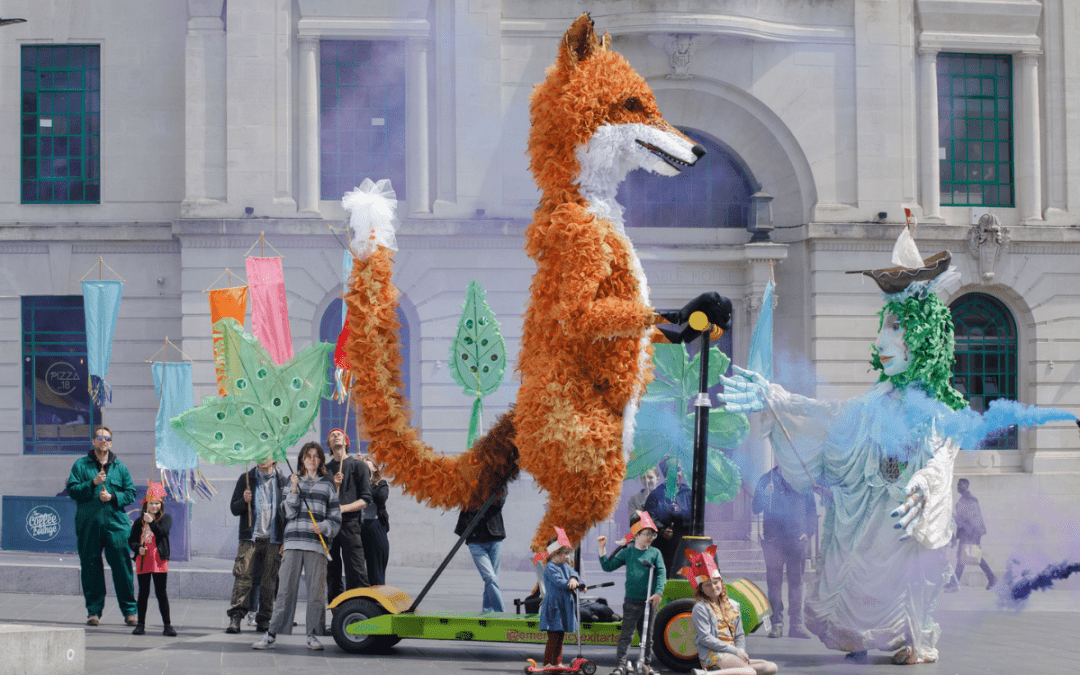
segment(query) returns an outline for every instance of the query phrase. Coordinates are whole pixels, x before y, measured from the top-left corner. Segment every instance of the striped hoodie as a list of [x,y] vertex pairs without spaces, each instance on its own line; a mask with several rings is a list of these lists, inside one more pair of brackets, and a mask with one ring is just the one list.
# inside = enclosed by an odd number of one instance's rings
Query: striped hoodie
[[322,552],[323,548],[318,536],[311,528],[311,517],[306,509],[310,509],[315,521],[318,525],[328,546],[340,528],[341,516],[339,501],[335,487],[328,476],[315,479],[300,477],[298,487],[301,494],[293,493],[291,483],[285,485],[282,495],[282,507],[286,520],[284,536],[284,549],[306,550]]

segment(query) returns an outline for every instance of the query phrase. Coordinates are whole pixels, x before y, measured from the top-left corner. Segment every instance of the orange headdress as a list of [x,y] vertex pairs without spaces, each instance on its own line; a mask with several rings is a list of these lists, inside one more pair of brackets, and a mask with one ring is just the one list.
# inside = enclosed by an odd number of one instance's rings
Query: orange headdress
[[688,548],[683,550],[691,566],[680,568],[679,573],[688,579],[695,592],[701,583],[710,579],[721,578],[721,575],[715,563],[716,545],[707,548],[704,554]]

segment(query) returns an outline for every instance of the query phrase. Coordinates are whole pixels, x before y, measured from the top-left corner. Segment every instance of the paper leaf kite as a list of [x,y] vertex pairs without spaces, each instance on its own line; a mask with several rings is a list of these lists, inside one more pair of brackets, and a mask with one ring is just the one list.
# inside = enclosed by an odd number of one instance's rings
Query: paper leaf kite
[[506,348],[495,316],[485,300],[486,293],[474,279],[468,287],[456,338],[450,348],[449,368],[454,381],[463,388],[465,394],[475,396],[471,413],[467,446],[471,446],[479,432],[483,407],[482,398],[496,390],[502,382],[506,363]]
[[[648,385],[638,413],[633,450],[627,466],[627,478],[638,477],[668,456],[683,468],[688,481],[692,476],[695,417],[694,411],[687,412],[691,401],[698,393],[700,366],[700,354],[689,359],[684,345],[655,344],[653,360],[655,379]],[[735,447],[749,435],[749,423],[745,415],[728,413],[721,408],[710,411],[707,456],[706,502],[722,503],[733,499],[741,487],[741,473],[722,449]],[[715,384],[728,367],[731,360],[716,347],[710,347],[708,381]],[[675,495],[675,477],[678,470],[669,468],[669,498]]]
[[285,460],[287,450],[307,431],[318,412],[321,399],[328,391],[328,357],[334,346],[324,343],[314,344],[283,364],[276,365],[268,352],[255,337],[244,332],[235,319],[223,318],[213,328],[222,333],[227,360],[240,363],[240,376],[230,383],[230,393],[220,399],[209,397],[200,405],[170,420],[180,437],[207,461],[227,464],[260,461],[270,455],[281,462]]

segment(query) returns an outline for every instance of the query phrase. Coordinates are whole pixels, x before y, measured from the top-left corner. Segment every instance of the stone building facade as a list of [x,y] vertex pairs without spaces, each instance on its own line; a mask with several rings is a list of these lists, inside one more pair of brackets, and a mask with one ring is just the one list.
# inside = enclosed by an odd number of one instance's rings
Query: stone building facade
[[[101,259],[126,280],[109,377],[115,396],[101,414],[117,435],[116,449],[141,483],[151,473],[155,400],[149,360],[168,338],[194,360],[195,400],[215,393],[207,290],[226,268],[237,272],[260,235],[283,257],[293,340],[298,349],[324,338],[339,314],[343,192],[367,177],[394,179],[402,221],[397,259],[413,416],[428,443],[451,454],[464,446],[470,401],[454,384],[444,365],[468,281],[480,280],[514,356],[533,265],[522,252],[523,233],[538,195],[527,170],[528,99],[571,20],[585,10],[653,88],[665,118],[707,146],[713,166],[673,180],[633,176],[624,191],[631,226],[658,307],[678,306],[705,289],[731,296],[738,310],[729,345],[735,363],[744,363],[765,283],[775,276],[777,381],[818,397],[852,396],[869,386],[868,349],[877,332],[878,291],[846,270],[885,266],[908,207],[918,218],[917,240],[924,253],[949,249],[964,282],[948,299],[964,330],[957,380],[978,407],[999,396],[1080,412],[1080,263],[1080,127],[1080,18],[1068,0],[593,0],[288,0],[198,0],[152,3],[15,0],[4,11],[28,20],[0,29],[0,266],[0,436],[12,470],[0,477],[3,494],[56,494],[75,456],[45,437],[89,438],[88,421],[52,426],[34,416],[42,397],[28,371],[24,315],[35,302],[80,295],[79,278]],[[1000,564],[1018,542],[1057,558],[1068,549],[1056,523],[1080,498],[1080,444],[1075,427],[1059,424],[1006,435],[958,459],[957,473],[971,478],[992,532],[985,547]],[[391,560],[436,560],[452,541],[453,515],[433,512],[393,493]],[[239,468],[205,466],[220,495],[193,508],[193,553],[231,557],[236,525],[223,506]],[[523,522],[538,520],[543,501],[524,479],[510,496]],[[739,453],[751,486],[770,461],[752,440]],[[531,526],[511,535],[506,558],[524,563]],[[486,404],[492,414],[511,404],[517,385],[511,378]],[[748,517],[739,503],[711,512],[717,520],[744,522]],[[322,439],[331,424],[324,419],[309,436]]]

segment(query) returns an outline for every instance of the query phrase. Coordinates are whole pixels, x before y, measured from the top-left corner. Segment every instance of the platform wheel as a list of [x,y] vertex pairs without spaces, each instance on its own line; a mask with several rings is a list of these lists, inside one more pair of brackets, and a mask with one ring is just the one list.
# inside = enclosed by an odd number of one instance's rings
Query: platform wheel
[[367,598],[354,598],[343,603],[334,609],[332,624],[332,633],[335,641],[342,650],[351,653],[361,653],[378,652],[388,649],[401,640],[397,635],[354,635],[346,632],[346,628],[351,624],[368,620],[387,613],[387,611],[377,603]]
[[653,623],[653,651],[659,661],[668,668],[680,672],[688,672],[692,669],[699,667],[698,653],[695,644],[695,632],[692,619],[692,613],[695,601],[688,598],[682,598],[671,602],[659,610]]
[[580,671],[584,675],[595,675],[597,668],[595,663],[590,661],[586,661],[581,664]]

